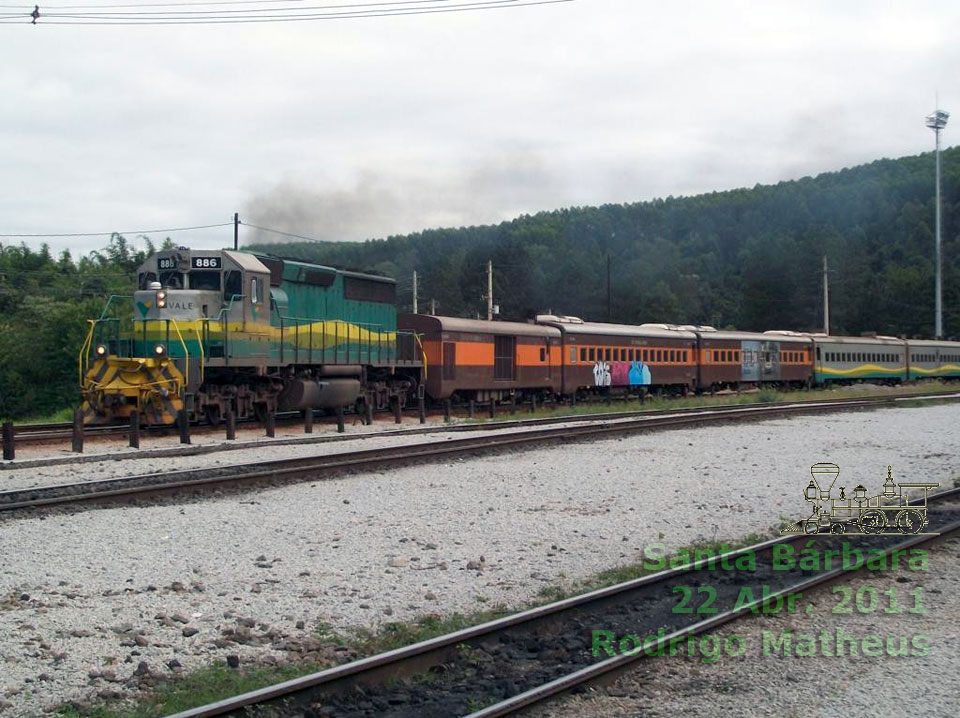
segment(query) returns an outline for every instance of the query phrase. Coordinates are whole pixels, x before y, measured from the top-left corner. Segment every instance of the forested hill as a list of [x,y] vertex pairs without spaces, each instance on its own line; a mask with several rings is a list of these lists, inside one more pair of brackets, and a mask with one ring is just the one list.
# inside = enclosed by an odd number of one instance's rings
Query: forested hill
[[[621,205],[564,209],[525,216],[498,225],[432,230],[368,242],[264,244],[249,247],[275,254],[386,274],[398,278],[400,303],[410,307],[412,271],[419,271],[421,312],[435,299],[438,313],[471,316],[484,311],[485,267],[488,258],[494,263],[494,296],[504,319],[520,319],[544,310],[607,321],[607,257],[611,261],[611,321],[695,323],[752,330],[776,328],[810,330],[822,327],[822,256],[827,255],[831,271],[831,327],[834,333],[872,331],[893,335],[926,336],[932,333],[934,296],[934,155],[928,153],[766,186]],[[942,153],[944,330],[953,336],[960,333],[960,147]]]

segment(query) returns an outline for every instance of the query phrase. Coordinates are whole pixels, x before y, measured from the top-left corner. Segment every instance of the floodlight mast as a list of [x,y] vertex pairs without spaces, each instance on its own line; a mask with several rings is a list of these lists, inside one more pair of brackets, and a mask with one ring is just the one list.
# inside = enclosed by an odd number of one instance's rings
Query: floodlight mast
[[935,154],[936,164],[935,236],[935,339],[941,339],[943,334],[942,311],[941,238],[941,208],[940,175],[940,131],[946,127],[949,116],[948,112],[937,109],[931,114],[926,117],[926,126],[935,131],[936,141],[936,149]]

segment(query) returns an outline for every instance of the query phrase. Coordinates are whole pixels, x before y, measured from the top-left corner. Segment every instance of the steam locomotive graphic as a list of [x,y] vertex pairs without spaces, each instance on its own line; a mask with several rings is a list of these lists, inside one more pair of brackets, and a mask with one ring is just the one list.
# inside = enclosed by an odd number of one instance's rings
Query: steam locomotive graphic
[[[919,534],[929,522],[927,500],[929,490],[939,487],[940,483],[895,483],[892,474],[892,467],[888,466],[882,493],[868,498],[867,489],[859,483],[848,497],[845,486],[839,486],[839,496],[833,497],[832,491],[841,470],[836,464],[823,462],[812,465],[810,472],[812,479],[804,491],[804,499],[812,505],[811,514],[782,530],[782,534],[829,532],[835,534]],[[922,497],[910,498],[910,490],[922,491]]]

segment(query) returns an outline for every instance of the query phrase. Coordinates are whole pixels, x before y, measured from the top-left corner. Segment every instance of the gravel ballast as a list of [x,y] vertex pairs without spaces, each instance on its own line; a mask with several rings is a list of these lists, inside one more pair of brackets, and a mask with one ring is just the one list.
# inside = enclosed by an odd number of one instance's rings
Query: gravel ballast
[[117,694],[161,676],[237,657],[242,665],[256,659],[308,654],[318,626],[368,628],[429,613],[470,612],[501,602],[514,606],[536,597],[540,587],[586,578],[601,569],[637,559],[644,544],[659,541],[675,547],[700,539],[732,539],[767,529],[806,512],[802,493],[811,463],[828,460],[841,466],[841,481],[879,489],[888,463],[899,481],[930,481],[950,485],[960,471],[959,407],[940,405],[669,431],[398,469],[180,504],[123,507],[5,520],[0,526],[0,652],[5,662],[0,684],[5,716],[30,716],[68,699]]

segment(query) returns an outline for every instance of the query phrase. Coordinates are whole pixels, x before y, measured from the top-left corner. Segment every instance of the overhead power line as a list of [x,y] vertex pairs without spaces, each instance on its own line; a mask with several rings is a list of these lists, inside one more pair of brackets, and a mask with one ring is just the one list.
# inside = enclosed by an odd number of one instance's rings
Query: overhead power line
[[[567,3],[576,0],[462,0],[455,2],[448,0],[402,0],[395,2],[347,3],[305,6],[288,0],[240,0],[236,2],[191,3],[162,3],[140,6],[122,5],[72,6],[0,6],[0,23],[18,23],[64,25],[166,25],[274,23],[419,15],[514,8]],[[146,10],[151,7],[178,8],[174,10]]]
[[0,234],[0,239],[5,238],[61,238],[111,236],[115,234],[124,235],[140,235],[156,233],[171,233],[232,226],[234,222],[227,222],[216,224],[187,227],[156,229],[101,232],[75,233],[40,233],[18,234]]
[[329,243],[328,241],[302,235],[290,233],[244,222],[240,224],[242,226],[255,229],[266,232],[297,239],[320,243]]

